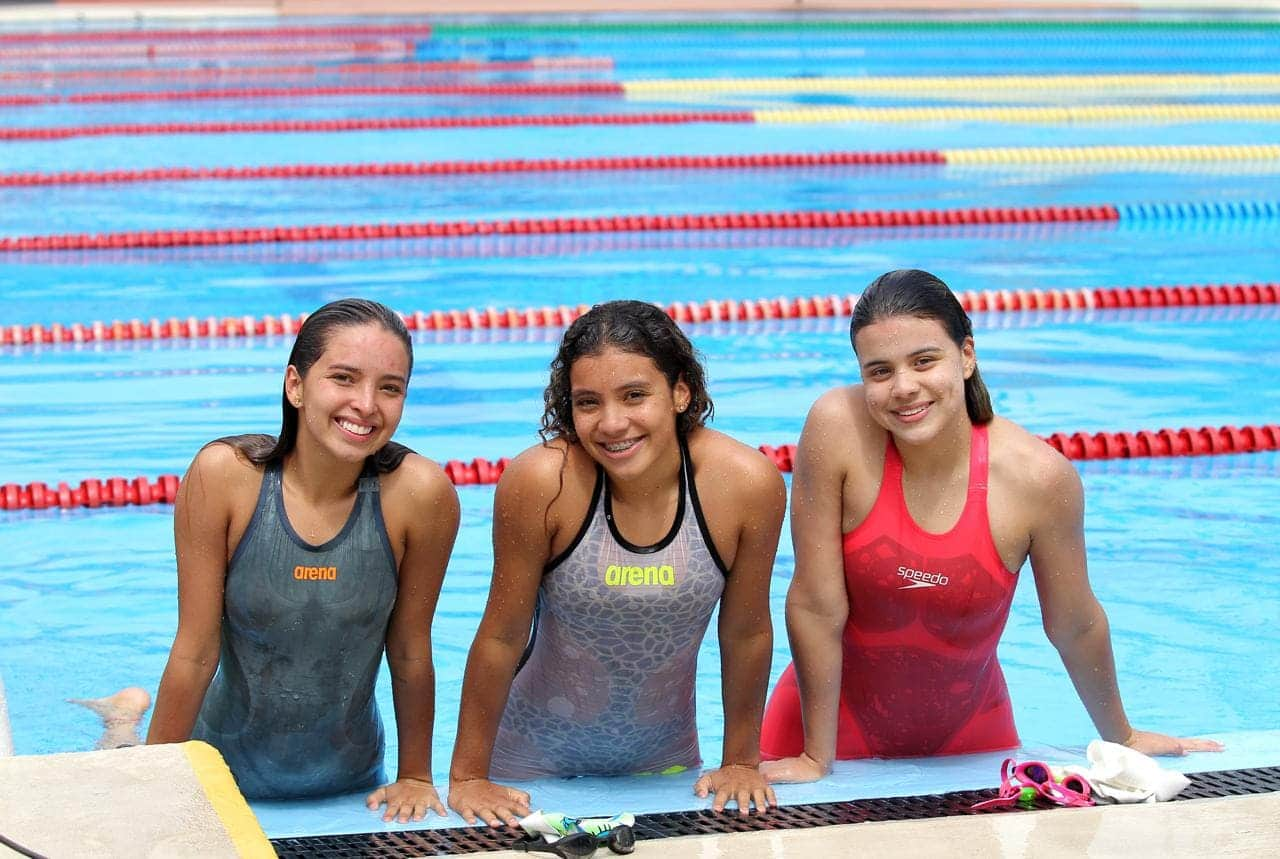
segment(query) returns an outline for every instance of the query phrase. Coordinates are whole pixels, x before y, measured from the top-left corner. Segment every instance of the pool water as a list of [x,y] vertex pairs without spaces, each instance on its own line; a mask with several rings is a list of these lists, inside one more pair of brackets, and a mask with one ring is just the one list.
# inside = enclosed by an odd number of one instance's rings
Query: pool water
[[[622,297],[668,302],[855,293],[886,269],[928,267],[958,290],[1275,281],[1276,220],[1267,218],[1105,224],[1043,224],[905,229],[518,237],[0,255],[0,324],[300,313],[347,294],[376,298],[402,311],[588,303]],[[0,236],[177,228],[799,209],[895,209],[1280,199],[1277,161],[1226,161],[520,174],[458,177],[153,183],[0,189]],[[1235,755],[1190,762],[1199,769],[1279,763],[1280,698],[1264,691],[1280,672],[1279,453],[1082,463],[1091,580],[1110,617],[1124,699],[1134,725],[1170,733],[1225,736]],[[89,749],[99,733],[90,713],[61,702],[137,684],[155,690],[176,625],[171,509],[0,511],[0,657],[18,754]],[[1265,122],[1120,122],[1053,125],[941,121],[891,124],[608,126],[292,134],[105,136],[50,142],[0,141],[0,171],[471,159],[1021,146],[1276,143],[1277,125]],[[998,412],[1038,433],[1271,424],[1280,412],[1280,311],[1274,306],[975,314],[978,356]],[[287,339],[271,338],[0,347],[0,484],[180,473],[203,442],[226,433],[275,430]],[[1025,38],[966,30],[792,31],[597,33],[442,34],[420,43],[420,58],[609,55],[615,68],[581,78],[914,75],[1271,71],[1279,61],[1280,27],[1243,31],[1098,27],[1070,40],[1046,29],[1043,50],[1027,51]],[[556,329],[420,333],[400,441],[437,460],[511,456],[534,442]],[[706,357],[718,428],[754,445],[795,443],[807,408],[824,389],[857,380],[844,319],[699,324],[687,329]],[[608,112],[794,106],[799,96],[690,94],[665,102],[588,99],[317,98],[4,109],[4,126],[276,117]],[[462,487],[463,522],[436,616],[437,714],[432,765],[443,783],[453,742],[461,671],[488,590],[492,487]],[[1032,582],[1022,581],[1000,651],[1023,741],[1077,755],[1094,731],[1042,629]],[[996,767],[983,758],[964,771],[954,762],[843,765],[825,787],[789,789],[785,799],[846,798],[854,791],[920,792],[994,784]],[[671,808],[699,806],[679,779],[547,785],[548,797],[657,796]],[[698,711],[704,758],[717,762],[723,734],[715,635],[700,654]],[[361,810],[349,821],[267,804],[259,809],[272,835],[375,824]],[[789,661],[781,613],[794,555],[784,528],[772,586],[775,679]],[[379,703],[390,728],[390,687],[383,677]],[[1054,101],[1094,101],[1085,91],[1052,94]]]

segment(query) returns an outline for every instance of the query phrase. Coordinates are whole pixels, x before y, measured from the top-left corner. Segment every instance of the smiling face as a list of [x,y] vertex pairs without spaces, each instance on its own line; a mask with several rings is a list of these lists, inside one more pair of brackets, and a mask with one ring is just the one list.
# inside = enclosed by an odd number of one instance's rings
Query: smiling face
[[683,380],[671,385],[650,357],[607,346],[598,353],[579,357],[570,368],[569,377],[574,432],[583,449],[615,479],[640,477],[653,466],[680,462],[675,417],[689,406],[690,390]]
[[410,365],[407,351],[400,337],[375,323],[336,327],[329,333],[322,354],[302,377],[293,364],[286,369],[285,394],[299,412],[298,447],[314,445],[327,454],[341,461],[358,462],[382,448],[392,437],[402,416]]
[[976,362],[972,337],[966,337],[958,347],[938,320],[897,314],[866,325],[855,335],[854,344],[859,363],[867,405],[874,420],[905,444],[919,444],[930,441],[952,428],[970,424],[965,399],[965,380],[973,374]]

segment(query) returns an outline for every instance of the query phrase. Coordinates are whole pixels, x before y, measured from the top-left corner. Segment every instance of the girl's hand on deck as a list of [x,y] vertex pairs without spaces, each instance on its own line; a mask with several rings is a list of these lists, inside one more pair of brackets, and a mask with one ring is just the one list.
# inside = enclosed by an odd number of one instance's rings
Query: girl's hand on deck
[[385,803],[386,809],[382,816],[383,821],[390,821],[394,819],[401,823],[422,820],[430,809],[442,816],[448,814],[438,795],[437,790],[431,782],[416,778],[402,778],[393,783],[381,787],[369,794],[366,800],[367,807],[374,812]]
[[759,770],[770,783],[804,783],[817,781],[827,774],[829,769],[805,753],[797,756],[762,762]]
[[1180,756],[1192,752],[1222,752],[1225,747],[1219,741],[1203,738],[1180,738],[1158,733],[1134,730],[1123,745],[1150,756]]
[[458,782],[451,782],[448,798],[449,807],[458,813],[469,824],[475,824],[478,817],[493,828],[505,824],[514,827],[519,827],[519,818],[530,814],[530,796],[526,792],[492,782],[486,779],[470,779]]
[[757,767],[744,765],[728,765],[701,776],[695,784],[694,793],[700,797],[706,797],[710,792],[714,797],[711,809],[717,812],[723,811],[730,800],[736,802],[740,816],[747,816],[753,803],[758,813],[766,811],[777,804],[774,792]]

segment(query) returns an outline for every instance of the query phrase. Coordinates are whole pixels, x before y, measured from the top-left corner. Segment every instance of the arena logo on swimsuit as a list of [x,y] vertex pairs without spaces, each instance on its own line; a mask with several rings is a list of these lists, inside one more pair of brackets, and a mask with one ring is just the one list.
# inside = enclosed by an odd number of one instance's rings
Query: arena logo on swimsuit
[[658,585],[666,587],[675,585],[675,572],[673,566],[669,565],[653,566],[633,566],[611,565],[604,571],[604,581],[608,587],[649,586]]
[[946,575],[917,570],[904,566],[899,566],[896,573],[909,583],[897,589],[910,589],[943,586],[949,584],[949,579]]
[[338,571],[336,566],[323,567],[307,566],[299,566],[294,567],[293,576],[296,580],[336,580]]

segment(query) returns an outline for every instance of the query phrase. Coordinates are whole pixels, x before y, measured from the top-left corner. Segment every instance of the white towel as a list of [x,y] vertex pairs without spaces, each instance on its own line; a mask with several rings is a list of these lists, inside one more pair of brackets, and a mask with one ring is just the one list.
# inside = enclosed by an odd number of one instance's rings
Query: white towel
[[1086,754],[1090,766],[1071,765],[1064,767],[1065,771],[1083,776],[1088,779],[1093,788],[1095,800],[1099,802],[1124,803],[1150,803],[1172,799],[1190,784],[1190,780],[1180,772],[1164,769],[1151,757],[1123,745],[1095,739],[1088,745]]

